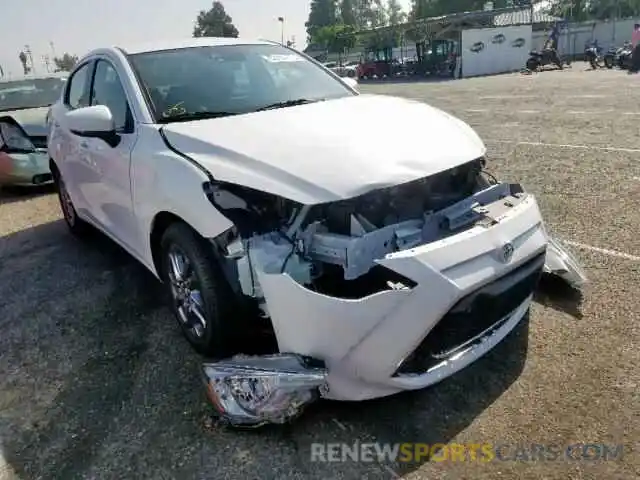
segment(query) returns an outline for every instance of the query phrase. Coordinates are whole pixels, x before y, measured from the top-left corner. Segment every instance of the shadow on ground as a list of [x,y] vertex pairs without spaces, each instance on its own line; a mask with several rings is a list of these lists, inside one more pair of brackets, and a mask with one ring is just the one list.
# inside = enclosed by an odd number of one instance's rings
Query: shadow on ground
[[535,293],[534,300],[543,305],[567,314],[577,319],[582,319],[583,315],[582,311],[583,293],[579,290],[575,289],[560,277],[548,274],[544,274],[541,278],[538,288]]
[[[203,428],[210,412],[199,377],[200,359],[182,338],[169,311],[162,306],[160,285],[150,273],[109,240],[96,233],[86,242],[70,237],[62,220],[6,236],[0,240],[0,328],[3,332],[0,348],[0,391],[13,400],[3,400],[0,392],[0,436],[6,461],[21,478],[279,478],[287,477],[322,478],[335,477],[339,469],[346,477],[361,478],[372,475],[370,464],[326,464],[309,462],[312,442],[399,442],[446,443],[463,430],[519,377],[527,354],[528,316],[502,343],[475,364],[430,389],[369,402],[351,403],[319,402],[292,425],[247,432]],[[410,472],[429,459],[417,463],[392,466],[400,473]],[[255,461],[234,454],[238,451],[248,451]],[[16,292],[30,292],[31,298],[16,297]]]
[[[330,417],[347,428],[342,436],[349,444],[357,439],[363,442],[399,443],[408,442],[425,443],[431,445],[438,443],[447,443],[465,429],[508,388],[518,378],[524,367],[528,344],[529,314],[517,327],[495,348],[476,362],[455,375],[432,387],[421,391],[409,392],[373,401],[352,403],[324,402],[315,406],[313,414],[303,417],[295,428],[314,428],[315,417]],[[405,475],[431,459],[427,457],[417,462],[392,465],[397,473]],[[337,441],[328,438],[320,441]]]
[[50,194],[55,191],[53,185],[42,185],[44,186],[24,187],[0,187],[0,205],[24,201],[36,197]]

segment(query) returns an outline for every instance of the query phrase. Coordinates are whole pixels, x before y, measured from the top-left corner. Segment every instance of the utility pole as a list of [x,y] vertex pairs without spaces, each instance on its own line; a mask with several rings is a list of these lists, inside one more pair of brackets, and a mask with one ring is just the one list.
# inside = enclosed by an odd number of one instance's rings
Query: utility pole
[[533,30],[534,20],[534,4],[533,0],[530,0],[530,22]]
[[25,51],[30,62],[31,66],[31,73],[35,74],[36,73],[31,49],[29,45],[25,45]]
[[47,73],[50,73],[50,60],[49,55],[43,55],[42,57],[46,70]]
[[570,54],[572,58],[575,53],[575,37],[572,38],[571,26],[574,21],[573,2],[569,3],[569,18],[567,24],[567,42],[568,50],[570,50]]
[[285,21],[284,17],[278,17],[278,21],[280,22],[281,26],[281,44],[284,45],[284,23]]
[[56,53],[53,40],[52,42],[51,40],[49,43],[51,50],[52,57],[50,58],[54,58],[56,57]]

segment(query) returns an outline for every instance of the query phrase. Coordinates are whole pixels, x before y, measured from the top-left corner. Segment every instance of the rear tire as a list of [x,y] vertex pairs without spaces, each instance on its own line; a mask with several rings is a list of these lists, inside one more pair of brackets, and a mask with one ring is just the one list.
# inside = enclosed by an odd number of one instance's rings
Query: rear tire
[[235,325],[239,322],[239,312],[236,308],[235,296],[222,272],[218,266],[217,261],[202,238],[186,224],[174,223],[167,228],[161,240],[161,276],[170,297],[173,311],[184,336],[194,349],[202,355],[217,358],[225,358],[233,353],[237,337]]
[[78,216],[76,209],[67,190],[66,185],[59,171],[55,170],[53,174],[55,186],[64,220],[70,232],[76,237],[83,238],[87,236],[90,231],[90,226]]
[[526,63],[526,68],[531,71],[537,71],[538,67],[539,67],[539,63],[536,59],[532,58],[529,58]]

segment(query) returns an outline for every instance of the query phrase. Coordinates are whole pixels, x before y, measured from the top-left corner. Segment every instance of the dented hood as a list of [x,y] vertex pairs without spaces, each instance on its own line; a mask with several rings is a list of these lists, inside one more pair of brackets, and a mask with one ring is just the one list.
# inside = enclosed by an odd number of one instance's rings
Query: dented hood
[[305,105],[215,119],[169,124],[162,128],[172,147],[195,160],[210,172],[215,179],[242,185],[288,198],[304,204],[316,204],[354,197],[378,188],[393,186],[437,173],[483,156],[485,152],[484,144],[468,125],[444,112],[420,102],[387,96],[360,95]]

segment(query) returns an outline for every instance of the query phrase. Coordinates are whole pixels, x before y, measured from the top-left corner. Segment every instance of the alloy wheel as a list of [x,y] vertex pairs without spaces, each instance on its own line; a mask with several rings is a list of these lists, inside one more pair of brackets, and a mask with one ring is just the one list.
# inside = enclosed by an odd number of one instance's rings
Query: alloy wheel
[[76,216],[75,209],[69,194],[66,188],[64,181],[60,178],[58,181],[58,185],[60,201],[62,212],[67,223],[72,227],[76,224]]
[[169,279],[169,285],[173,301],[176,308],[179,320],[186,332],[197,340],[202,338],[207,327],[207,322],[205,314],[205,309],[200,287],[200,283],[192,264],[186,254],[177,245],[172,245],[169,250],[167,255],[168,265],[167,271]]

